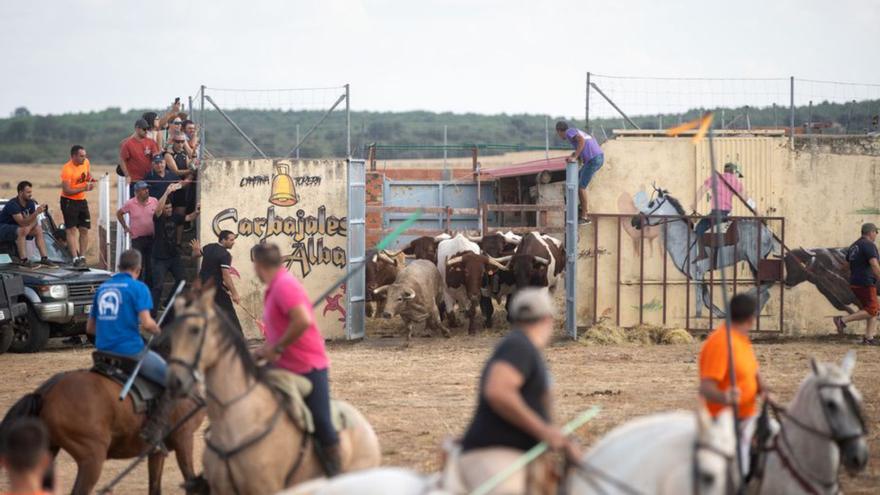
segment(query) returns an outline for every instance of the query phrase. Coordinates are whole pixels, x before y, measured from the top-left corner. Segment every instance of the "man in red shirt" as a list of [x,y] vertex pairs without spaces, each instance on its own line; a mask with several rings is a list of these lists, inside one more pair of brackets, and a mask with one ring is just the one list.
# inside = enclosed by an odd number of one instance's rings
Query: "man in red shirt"
[[132,184],[139,181],[143,180],[146,174],[150,172],[152,168],[152,159],[155,154],[159,154],[161,151],[158,144],[153,140],[146,136],[150,126],[145,119],[138,119],[135,124],[135,134],[124,140],[121,145],[120,150],[120,164],[124,174]]
[[316,451],[328,476],[335,476],[340,470],[339,440],[331,419],[330,396],[328,375],[329,361],[324,344],[324,340],[317,327],[312,305],[301,283],[282,267],[280,250],[275,244],[261,243],[252,249],[255,272],[267,287],[264,302],[263,320],[265,325],[266,341],[256,354],[281,368],[305,377],[311,382],[313,389],[305,401],[313,416],[316,440]]

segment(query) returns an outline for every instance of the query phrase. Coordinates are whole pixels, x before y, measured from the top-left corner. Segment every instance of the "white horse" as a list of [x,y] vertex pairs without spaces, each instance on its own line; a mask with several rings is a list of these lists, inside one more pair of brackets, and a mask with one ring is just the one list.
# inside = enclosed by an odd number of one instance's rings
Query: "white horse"
[[849,351],[840,364],[811,362],[812,372],[803,380],[793,401],[785,409],[771,404],[771,409],[776,412],[778,419],[770,429],[774,432],[767,439],[762,441],[763,447],[749,484],[749,493],[773,494],[804,494],[815,495],[840,492],[838,474],[841,463],[851,475],[866,468],[868,456],[867,432],[861,410],[862,396],[850,380],[856,363],[855,352]]
[[451,495],[451,492],[442,491],[437,486],[437,475],[427,476],[408,469],[396,467],[381,467],[343,474],[330,479],[322,478],[308,482],[291,489],[280,492],[276,495]]
[[706,495],[734,493],[740,483],[735,455],[736,447],[732,413],[725,409],[714,422],[701,406],[697,412],[669,412],[638,418],[616,428],[606,435],[584,455],[581,465],[574,468],[568,479],[568,494],[657,494],[682,495],[693,494]]

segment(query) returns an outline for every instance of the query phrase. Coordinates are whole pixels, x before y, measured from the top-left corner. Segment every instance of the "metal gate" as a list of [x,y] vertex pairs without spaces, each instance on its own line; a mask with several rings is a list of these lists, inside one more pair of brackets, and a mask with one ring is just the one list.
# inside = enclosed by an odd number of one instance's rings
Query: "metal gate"
[[[365,161],[349,159],[348,176],[348,235],[347,240],[348,262],[348,274],[361,269],[366,261],[365,256],[365,219],[366,215],[365,192],[366,185],[365,174]],[[365,298],[365,279],[363,271],[356,276],[350,277],[347,283],[347,315],[345,327],[345,335],[348,340],[364,338]]]
[[[494,191],[491,184],[481,184],[478,196],[477,182],[393,180],[385,178],[383,185],[383,203],[382,224],[384,232],[392,230],[409,216],[410,212],[394,211],[393,207],[419,207],[426,208],[426,212],[411,228],[411,232],[430,231],[445,232],[469,230],[477,231],[481,230],[480,202],[489,203],[494,202]],[[419,234],[410,233],[401,235],[391,247],[396,249],[406,245]],[[457,210],[454,215],[451,210]],[[464,209],[473,211],[460,211]]]

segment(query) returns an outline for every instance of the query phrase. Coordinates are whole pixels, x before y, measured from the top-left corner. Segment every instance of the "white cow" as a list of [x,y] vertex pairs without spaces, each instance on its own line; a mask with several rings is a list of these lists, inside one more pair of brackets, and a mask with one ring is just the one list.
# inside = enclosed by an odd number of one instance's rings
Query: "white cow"
[[437,264],[444,287],[444,301],[447,314],[451,319],[451,321],[455,321],[453,314],[455,304],[458,303],[461,308],[465,308],[469,307],[469,301],[465,287],[460,287],[456,289],[449,289],[446,283],[446,270],[447,260],[458,253],[469,251],[480,255],[481,250],[478,244],[470,240],[463,234],[460,233],[449,239],[442,241],[438,244],[437,251]]

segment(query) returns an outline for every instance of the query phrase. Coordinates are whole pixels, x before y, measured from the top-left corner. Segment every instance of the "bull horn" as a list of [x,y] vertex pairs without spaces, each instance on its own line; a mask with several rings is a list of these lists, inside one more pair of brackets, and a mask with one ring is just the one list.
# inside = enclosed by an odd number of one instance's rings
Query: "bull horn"
[[385,252],[383,251],[379,253],[378,254],[378,258],[385,262],[389,264],[396,265],[397,263],[398,262],[391,257]]
[[388,256],[392,258],[393,258],[397,256],[402,252],[402,250],[398,250],[394,251],[386,249],[382,251]]
[[816,256],[815,255],[815,252],[811,251],[813,250],[807,249],[802,247],[801,249],[803,249],[805,253],[812,257]]
[[472,236],[468,234],[465,234],[465,236],[469,241],[478,243],[482,241],[483,237],[482,235],[478,236]]
[[505,241],[510,243],[513,244],[518,244],[522,241],[522,236],[516,234],[510,231],[509,231],[504,234]]
[[414,299],[416,295],[414,290],[411,288],[407,288],[404,290],[403,299],[406,300],[410,300]]
[[534,258],[535,262],[536,262],[543,265],[549,265],[549,260],[545,259],[547,258],[539,257],[535,256]]
[[501,258],[494,258],[490,256],[487,256],[489,263],[501,270],[509,270],[505,263],[513,256],[509,256]]
[[389,286],[387,285],[376,288],[376,289],[373,290],[373,294],[376,295],[377,295],[384,292],[388,289]]
[[446,264],[447,266],[459,263],[463,260],[463,256],[459,256],[457,257],[451,258],[447,260]]
[[439,234],[436,236],[434,238],[435,241],[441,241],[451,239],[451,237],[450,235],[446,233],[441,233],[443,234]]
[[378,254],[373,254],[372,258],[372,262],[375,263],[377,262]]

